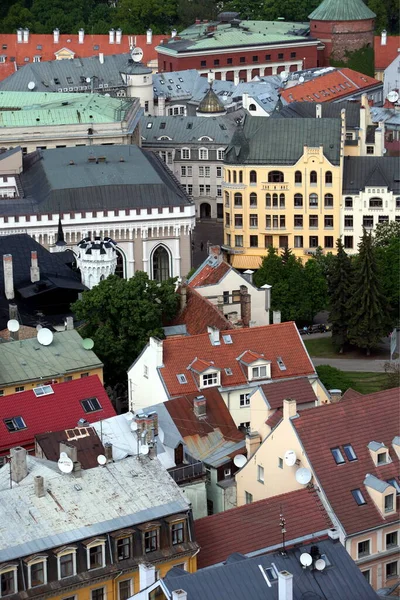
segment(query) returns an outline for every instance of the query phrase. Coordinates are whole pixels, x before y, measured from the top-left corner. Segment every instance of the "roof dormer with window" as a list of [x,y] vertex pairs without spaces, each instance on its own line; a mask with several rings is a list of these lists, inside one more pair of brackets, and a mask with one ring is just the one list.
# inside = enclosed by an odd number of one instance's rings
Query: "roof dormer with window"
[[239,356],[237,360],[241,362],[244,368],[247,369],[247,375],[248,381],[259,380],[271,379],[271,361],[264,358],[264,354],[260,354],[253,351],[247,350],[243,354]]
[[188,370],[191,370],[194,374],[198,385],[200,389],[219,386],[221,385],[221,370],[215,366],[214,361],[208,361],[200,359],[196,357],[193,362],[189,365]]
[[396,488],[388,482],[382,480],[371,474],[367,474],[364,483],[369,495],[383,516],[388,516],[393,515],[396,511]]
[[381,442],[372,441],[368,444],[368,448],[375,466],[377,467],[388,464],[392,462],[390,457],[388,448]]

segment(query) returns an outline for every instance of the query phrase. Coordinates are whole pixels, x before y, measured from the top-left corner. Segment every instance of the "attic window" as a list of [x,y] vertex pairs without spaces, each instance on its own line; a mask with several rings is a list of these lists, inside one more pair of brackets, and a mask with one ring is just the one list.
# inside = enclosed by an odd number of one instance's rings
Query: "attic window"
[[262,378],[267,376],[267,367],[265,366],[258,366],[252,368],[252,378],[255,379]]
[[332,454],[335,460],[336,464],[342,464],[346,461],[345,460],[339,447],[331,449]]
[[100,403],[97,398],[93,397],[81,401],[81,403],[86,413],[93,412],[103,409]]
[[54,78],[54,82],[56,85],[60,85],[60,80],[58,78]]
[[73,85],[73,81],[71,77],[69,76],[67,76],[66,79],[68,84]]
[[360,489],[356,489],[351,491],[352,495],[356,502],[359,506],[366,504],[366,502],[362,493]]
[[160,129],[165,129],[166,125],[166,124],[165,122],[161,122],[160,125]]
[[387,483],[394,487],[396,490],[396,494],[399,495],[400,493],[400,485],[398,481],[395,478],[387,480]]
[[178,373],[177,378],[180,384],[186,384],[187,382],[186,376],[183,374],[179,374]]
[[33,390],[36,397],[40,397],[46,395],[50,395],[54,393],[54,392],[53,388],[49,385],[45,385],[43,386],[39,386]]
[[388,462],[388,455],[387,451],[383,451],[385,452],[381,452],[377,453],[377,465],[382,465],[387,463]]
[[8,419],[4,419],[4,422],[9,432],[14,432],[27,428],[26,424],[21,416],[17,416],[19,417],[15,417]]
[[225,368],[225,372],[227,376],[231,376],[232,375],[232,371],[231,368]]
[[188,129],[192,129],[193,125],[193,123],[189,122],[191,123],[188,123],[186,128]]
[[343,446],[343,448],[347,458],[350,462],[353,461],[357,460],[357,457],[355,452],[351,444],[347,444]]
[[232,338],[230,334],[226,334],[222,336],[223,340],[225,344],[231,344],[233,343]]
[[277,581],[277,575],[274,569],[270,567],[268,569],[268,567],[264,569],[266,576],[269,582],[271,583],[275,581]]
[[153,124],[154,123],[151,122],[147,123],[146,127],[147,129],[151,129],[153,125]]
[[281,371],[285,371],[286,369],[286,367],[282,358],[283,357],[277,357],[277,362],[278,366]]

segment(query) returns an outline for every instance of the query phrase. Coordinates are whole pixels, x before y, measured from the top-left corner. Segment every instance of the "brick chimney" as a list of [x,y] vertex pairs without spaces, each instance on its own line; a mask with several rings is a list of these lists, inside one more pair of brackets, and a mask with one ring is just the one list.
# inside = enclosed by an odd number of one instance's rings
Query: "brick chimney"
[[181,589],[176,590],[172,591],[172,600],[187,600],[187,592]]
[[35,476],[34,481],[34,491],[36,496],[40,498],[45,496],[44,484],[44,480],[42,476]]
[[[16,304],[10,303],[9,306],[9,320],[15,320],[19,321],[18,314],[18,307]],[[19,331],[10,331],[10,338],[13,340],[18,340],[19,338]]]
[[213,246],[209,246],[208,252],[210,257],[211,257],[218,260],[218,263],[221,263],[223,259],[223,255],[221,249],[221,247],[217,245],[211,245]]
[[193,403],[194,413],[197,418],[205,417],[206,415],[206,399],[202,394],[201,396],[197,396],[193,401]]
[[60,32],[58,28],[57,28],[53,30],[53,42],[56,44],[60,43],[59,42],[59,38]]
[[78,40],[79,44],[83,44],[84,43],[84,39],[85,33],[83,28],[80,28],[78,32]]
[[113,448],[112,443],[108,442],[104,444],[104,453],[108,463],[113,461]]
[[21,482],[28,474],[27,457],[27,451],[22,447],[17,447],[11,448],[10,452],[11,470],[11,480],[17,483]]
[[387,32],[386,30],[382,30],[381,35],[381,46],[386,46],[387,42]]
[[247,286],[241,285],[240,288],[240,296],[241,318],[244,327],[249,327],[251,319],[251,295],[249,294]]
[[330,398],[332,403],[336,403],[340,401],[342,397],[342,390],[338,389],[331,389],[329,390]]
[[14,298],[13,272],[13,267],[12,256],[11,254],[3,255],[4,284],[5,288],[5,295],[7,300],[13,300]]
[[220,332],[218,328],[212,326],[208,326],[207,329],[211,344],[214,346],[220,345]]
[[37,251],[31,251],[31,263],[30,272],[31,282],[34,283],[40,281],[40,270],[38,264],[38,262]]
[[256,432],[254,432],[250,431],[250,432],[246,434],[246,444],[247,458],[249,459],[258,449],[260,445],[261,441],[260,435]]
[[155,356],[154,365],[156,368],[164,366],[163,365],[163,341],[155,337],[150,337],[149,344],[149,345],[153,352]]

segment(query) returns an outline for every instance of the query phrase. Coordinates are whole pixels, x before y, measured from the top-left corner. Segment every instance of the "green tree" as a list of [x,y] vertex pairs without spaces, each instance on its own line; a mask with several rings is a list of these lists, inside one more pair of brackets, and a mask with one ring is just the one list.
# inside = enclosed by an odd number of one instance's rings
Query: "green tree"
[[376,346],[387,332],[388,326],[386,314],[387,305],[382,292],[376,255],[371,234],[364,229],[362,238],[358,246],[359,254],[355,262],[352,295],[349,305],[350,314],[348,336],[350,342],[359,348],[365,348],[368,356],[372,347]]
[[167,34],[178,20],[177,6],[177,0],[119,0],[114,21],[114,25],[120,27],[126,33],[144,34],[150,26],[155,34]]
[[344,393],[348,388],[352,387],[352,382],[349,376],[344,372],[336,368],[332,367],[328,365],[321,365],[316,367],[316,369],[319,379],[328,390],[336,389],[340,389]]
[[387,301],[388,305],[389,326],[399,325],[400,321],[400,222],[391,221],[377,225],[375,232],[375,236],[374,240],[377,260],[379,271],[379,277],[383,294]]
[[83,293],[82,298],[71,306],[76,317],[84,323],[82,335],[93,338],[95,352],[104,363],[105,379],[108,385],[113,385],[126,379],[126,371],[145,346],[150,336],[163,337],[162,325],[164,320],[169,320],[176,314],[178,302],[173,279],[160,283],[149,279],[145,272],[136,272],[132,279],[126,280],[114,275],[102,281],[92,289]]
[[374,240],[375,246],[380,247],[388,246],[395,239],[399,240],[400,236],[400,222],[396,221],[386,221],[377,225],[374,232]]
[[16,29],[20,27],[24,28],[28,28],[32,31],[35,31],[35,20],[32,14],[32,12],[21,3],[17,3],[10,7],[6,17],[3,20],[1,26],[3,32],[8,33],[15,33]]
[[381,33],[381,31],[388,28],[388,8],[382,0],[368,0],[367,4],[370,9],[376,14],[375,23],[375,32],[379,34]]
[[307,321],[311,323],[318,312],[326,308],[328,303],[328,291],[327,278],[323,269],[324,263],[313,258],[307,261],[304,268],[304,282],[303,286],[304,292],[304,309]]
[[337,350],[342,353],[348,340],[348,331],[350,314],[349,311],[349,303],[352,291],[352,269],[351,260],[345,251],[342,241],[339,237],[336,243],[337,253],[334,259],[329,276],[329,289],[330,311],[329,319],[332,326],[332,343]]

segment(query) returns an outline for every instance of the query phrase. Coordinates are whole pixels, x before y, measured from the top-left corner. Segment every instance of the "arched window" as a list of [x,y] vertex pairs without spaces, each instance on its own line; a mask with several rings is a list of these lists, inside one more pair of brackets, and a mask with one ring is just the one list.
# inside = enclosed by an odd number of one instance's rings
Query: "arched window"
[[243,183],[243,172],[241,169],[239,172],[239,183]]
[[310,183],[312,184],[316,184],[317,182],[317,172],[315,171],[311,171],[310,174]]
[[268,175],[268,182],[279,183],[285,182],[284,181],[284,174],[280,171],[270,171]]
[[318,195],[314,193],[313,193],[309,195],[309,206],[312,207],[317,207],[318,205]]
[[299,193],[294,195],[294,207],[298,208],[303,207],[303,195]]
[[231,181],[231,171],[229,170],[227,171],[228,175],[228,183],[232,182]]
[[233,183],[237,183],[237,175],[236,171],[232,171],[233,177]]
[[163,281],[167,280],[170,276],[170,258],[169,254],[167,250],[164,246],[160,245],[154,250],[152,260],[153,275],[153,279],[157,281]]
[[242,207],[242,194],[238,192],[237,191],[234,195],[234,206],[237,207]]
[[281,208],[285,208],[285,194],[283,193],[281,193],[279,197],[279,207]]
[[377,197],[372,197],[374,198],[370,198],[369,203],[369,208],[382,208],[383,206],[383,201],[382,199]]
[[229,207],[230,202],[229,201],[229,194],[226,190],[225,193],[225,207]]
[[324,204],[325,208],[333,208],[334,203],[334,199],[332,194],[325,194],[324,199]]
[[257,175],[256,171],[252,170],[251,172],[250,170],[250,184],[256,184],[257,182]]
[[265,197],[266,207],[267,208],[271,208],[271,194],[269,193],[267,193]]
[[273,197],[273,201],[272,204],[274,208],[277,208],[278,206],[278,194],[276,193],[274,193],[272,199]]
[[253,103],[249,105],[249,111],[256,111],[256,105]]
[[295,174],[295,183],[302,183],[302,175],[301,171],[296,171]]
[[250,207],[257,207],[257,194],[253,192],[253,193],[250,194]]
[[325,174],[325,184],[332,184],[333,180],[332,172],[331,171],[327,171]]

